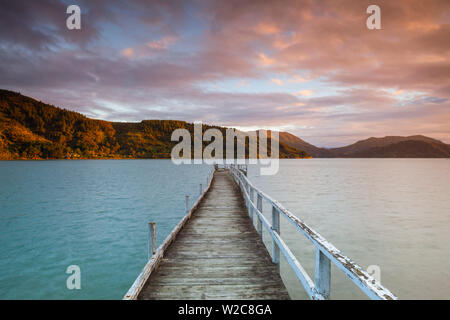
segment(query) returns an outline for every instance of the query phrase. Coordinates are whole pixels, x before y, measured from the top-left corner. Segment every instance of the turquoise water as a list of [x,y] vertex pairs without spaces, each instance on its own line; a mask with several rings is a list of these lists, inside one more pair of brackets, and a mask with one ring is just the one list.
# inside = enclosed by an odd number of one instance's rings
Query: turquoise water
[[[381,282],[401,299],[450,299],[450,160],[444,159],[312,159],[308,160],[282,160],[278,174],[271,176],[260,176],[256,167],[249,167],[249,179],[313,228],[364,269],[371,265],[379,266],[381,273]],[[281,235],[313,279],[314,275],[314,246],[282,218]],[[339,270],[333,266],[332,271],[331,292],[332,298],[349,299],[366,298],[357,287]],[[282,277],[292,298],[299,299],[307,298],[304,291],[287,264],[282,261]],[[266,206],[263,210],[271,221],[270,208]],[[270,246],[268,236],[265,241]]]
[[[204,183],[211,167],[204,165],[190,165],[174,166],[170,160],[89,160],[85,161],[18,161],[10,162],[0,161],[0,299],[121,299],[146,263],[147,251],[148,221],[157,222],[157,241],[159,245],[184,215],[185,195],[191,195],[191,201],[198,197],[200,183]],[[66,285],[66,268],[70,265],[78,265],[81,270],[81,290],[67,290]]]

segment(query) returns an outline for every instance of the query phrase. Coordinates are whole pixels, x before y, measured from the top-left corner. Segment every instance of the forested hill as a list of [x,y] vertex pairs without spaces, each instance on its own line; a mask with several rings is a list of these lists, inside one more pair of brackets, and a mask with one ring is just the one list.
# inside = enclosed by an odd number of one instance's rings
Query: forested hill
[[[178,142],[171,142],[172,131],[179,128],[186,128],[193,134],[193,124],[182,121],[166,120],[145,120],[139,123],[127,123],[111,122],[91,119],[79,113],[59,108],[22,95],[18,93],[0,89],[0,159],[6,160],[19,159],[80,159],[85,158],[92,159],[115,158],[170,158],[171,149]],[[308,154],[280,142],[280,158],[302,158],[309,157]],[[215,127],[222,131],[225,138],[225,128]],[[204,125],[203,130],[213,127]],[[205,147],[209,142],[204,142]]]

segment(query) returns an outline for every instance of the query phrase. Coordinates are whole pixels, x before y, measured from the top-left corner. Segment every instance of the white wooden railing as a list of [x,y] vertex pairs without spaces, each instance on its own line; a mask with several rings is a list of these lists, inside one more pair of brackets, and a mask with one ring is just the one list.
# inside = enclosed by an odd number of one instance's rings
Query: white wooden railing
[[[278,202],[257,188],[251,183],[243,172],[242,167],[238,167],[234,165],[226,165],[222,166],[229,169],[236,182],[239,186],[244,197],[249,214],[251,219],[256,219],[256,230],[262,236],[263,225],[271,237],[272,241],[272,261],[279,265],[280,263],[280,252],[284,255],[288,263],[303,286],[311,299],[330,299],[331,262],[335,265],[358,287],[371,299],[382,300],[395,300],[398,298],[380,283],[347,257],[343,255],[340,251],[315,231],[309,227],[302,221],[285,208]],[[314,282],[310,277],[296,258],[283,240],[280,234],[280,214],[316,247],[315,269]],[[272,224],[263,214],[263,208],[262,203],[263,199],[269,203],[272,209]]]

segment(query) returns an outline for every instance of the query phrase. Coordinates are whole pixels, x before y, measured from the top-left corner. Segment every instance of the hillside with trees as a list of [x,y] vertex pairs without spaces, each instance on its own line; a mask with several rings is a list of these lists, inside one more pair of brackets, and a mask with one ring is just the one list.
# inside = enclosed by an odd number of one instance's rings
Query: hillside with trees
[[[178,142],[171,141],[172,132],[176,129],[183,128],[189,130],[192,137],[194,124],[182,121],[168,120],[144,120],[138,123],[113,122],[91,119],[79,113],[56,107],[17,93],[5,90],[0,90],[0,159],[6,160],[21,159],[132,159],[165,159],[170,158],[171,150]],[[280,158],[305,158],[310,157],[307,153],[280,142]],[[214,126],[203,125],[203,131],[209,128],[216,128],[221,130],[224,138],[226,128]],[[246,154],[248,154],[248,141],[246,141]],[[203,148],[210,143],[203,142]],[[268,148],[270,153],[270,143]]]

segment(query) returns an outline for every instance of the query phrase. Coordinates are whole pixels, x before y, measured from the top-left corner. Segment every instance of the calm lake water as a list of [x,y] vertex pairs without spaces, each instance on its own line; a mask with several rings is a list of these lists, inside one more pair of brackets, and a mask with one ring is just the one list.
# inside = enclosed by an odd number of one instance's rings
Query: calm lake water
[[[83,160],[77,161],[44,161],[0,162],[0,299],[121,299],[139,274],[147,260],[148,221],[157,222],[157,241],[159,245],[185,214],[185,195],[191,195],[191,201],[197,200],[200,182],[205,184],[211,166],[195,165],[175,166],[168,160]],[[81,270],[81,290],[67,290],[66,285],[66,268],[70,265],[78,265]]]
[[[44,161],[0,162],[0,299],[121,299],[144,266],[147,258],[147,222],[156,221],[159,245],[184,215],[185,195],[190,194],[192,201],[198,197],[198,183],[204,183],[211,167],[204,165],[175,166],[168,160],[90,160],[84,161]],[[281,160],[279,174],[272,176],[260,176],[256,167],[249,168],[249,179],[315,229],[344,253],[364,268],[370,265],[378,265],[381,269],[381,282],[401,298],[450,299],[450,191],[450,160],[433,159],[312,159],[308,160]],[[281,235],[312,277],[314,266],[314,246],[285,222],[281,222]],[[364,298],[357,288],[337,269],[332,269],[332,298]],[[300,285],[284,261],[281,272],[292,298],[301,299],[306,297]],[[81,290],[66,290],[66,267],[77,264],[81,269]]]
[[[248,176],[254,184],[279,201],[288,209],[332,243],[346,255],[365,269],[372,264],[381,268],[381,282],[401,299],[450,299],[450,160],[442,159],[312,159],[308,160],[282,160],[278,174],[273,176],[258,176],[259,170],[250,167]],[[314,271],[314,246],[282,218],[281,233],[283,238],[313,279]],[[332,267],[331,298],[356,299],[367,298],[340,270]],[[302,299],[307,297],[286,262],[282,263],[283,279],[292,298]],[[264,207],[265,213],[271,213],[270,208]]]

